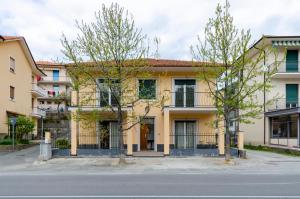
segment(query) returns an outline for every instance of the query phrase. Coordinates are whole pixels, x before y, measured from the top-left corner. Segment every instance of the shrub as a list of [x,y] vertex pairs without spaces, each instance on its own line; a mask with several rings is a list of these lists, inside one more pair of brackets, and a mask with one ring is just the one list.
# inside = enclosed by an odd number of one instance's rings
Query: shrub
[[12,145],[12,139],[8,138],[0,140],[0,145]]
[[69,141],[66,139],[60,139],[56,140],[56,144],[55,142],[57,148],[62,149],[69,149],[70,147]]
[[29,140],[23,139],[22,139],[18,141],[18,144],[29,144]]
[[16,123],[16,136],[17,140],[22,140],[24,134],[25,135],[27,139],[28,134],[34,130],[35,124],[29,117],[22,116],[18,116]]

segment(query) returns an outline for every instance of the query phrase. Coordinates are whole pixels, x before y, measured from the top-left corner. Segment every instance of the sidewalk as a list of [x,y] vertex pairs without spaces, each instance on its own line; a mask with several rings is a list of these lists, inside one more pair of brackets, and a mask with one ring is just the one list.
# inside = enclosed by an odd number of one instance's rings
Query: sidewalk
[[40,173],[52,175],[66,174],[70,174],[74,173],[79,174],[132,174],[159,173],[163,174],[172,173],[183,173],[216,174],[220,173],[225,174],[283,174],[287,175],[300,174],[300,157],[292,157],[273,153],[247,150],[248,159],[233,158],[233,164],[225,164],[224,157],[200,157],[196,156],[190,157],[160,157],[144,158],[126,157],[126,164],[119,165],[119,158],[101,157],[86,157],[82,158],[78,157],[74,158],[55,158],[48,161],[39,161],[38,158],[39,147],[33,147],[31,148],[16,152],[3,155],[0,155],[0,174],[5,174],[6,172],[33,173],[39,174]]

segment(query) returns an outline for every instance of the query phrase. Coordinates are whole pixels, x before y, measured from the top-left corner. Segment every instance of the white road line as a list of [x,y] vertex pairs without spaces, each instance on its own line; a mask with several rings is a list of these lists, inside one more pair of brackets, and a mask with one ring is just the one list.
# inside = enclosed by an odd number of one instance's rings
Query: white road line
[[159,196],[161,195],[147,196],[140,195],[124,196],[106,196],[98,195],[100,196],[94,195],[87,195],[77,196],[73,195],[63,196],[65,195],[58,196],[60,195],[54,196],[56,195],[48,196],[41,195],[39,196],[0,196],[0,198],[289,198],[300,198],[300,194],[299,196],[283,196],[277,195],[279,196],[266,195],[268,196],[261,195],[251,196],[243,195],[235,196],[237,195],[231,196],[227,195],[223,196],[219,195],[193,196],[187,195],[187,196],[165,195]]

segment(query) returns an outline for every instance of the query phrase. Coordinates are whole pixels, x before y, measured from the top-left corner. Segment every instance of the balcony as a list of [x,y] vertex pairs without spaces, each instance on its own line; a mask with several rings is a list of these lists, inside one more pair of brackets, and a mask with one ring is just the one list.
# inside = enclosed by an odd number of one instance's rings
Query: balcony
[[209,92],[184,92],[178,91],[180,92],[167,92],[167,93],[164,98],[164,103],[163,107],[175,111],[205,111],[203,112],[210,111],[216,111],[215,100],[211,93]]
[[271,64],[277,66],[278,68],[277,72],[274,74],[272,78],[277,79],[289,79],[300,78],[300,70],[299,65],[300,65],[298,61],[297,62],[287,61],[281,61],[279,62],[275,62]]
[[299,105],[300,99],[292,100],[286,100],[286,98],[279,98],[281,99],[277,99],[271,104],[266,105],[266,109],[265,116],[269,117],[273,117],[277,116],[294,114],[298,114],[300,113],[300,109]]
[[70,85],[71,83],[71,78],[67,76],[58,76],[60,77],[54,76],[44,76],[46,77],[41,77],[38,81],[39,84],[50,84],[48,83],[54,84],[52,83],[59,84],[65,84]]
[[38,97],[46,97],[48,95],[46,90],[45,90],[37,85],[36,83],[32,83],[32,87],[31,91],[33,95],[33,96]]
[[[78,105],[76,101],[77,96],[77,92],[72,90],[71,105],[68,109],[70,112],[70,110],[79,108],[83,111],[88,111],[99,110],[105,112],[110,112],[113,110],[117,110],[116,106],[117,102],[115,101],[110,93],[110,92],[103,91],[105,92],[79,92],[78,94],[79,102],[79,107]],[[131,106],[125,104],[122,106],[124,111],[128,110]]]
[[275,111],[289,109],[295,108],[299,107],[299,99],[297,100],[292,100],[294,101],[288,100],[287,102],[286,98],[278,98],[280,99],[276,99],[273,104],[267,105],[266,110],[269,111]]
[[32,110],[32,116],[34,117],[41,118],[41,117],[45,118],[46,116],[46,111],[41,109],[38,107],[33,107]]

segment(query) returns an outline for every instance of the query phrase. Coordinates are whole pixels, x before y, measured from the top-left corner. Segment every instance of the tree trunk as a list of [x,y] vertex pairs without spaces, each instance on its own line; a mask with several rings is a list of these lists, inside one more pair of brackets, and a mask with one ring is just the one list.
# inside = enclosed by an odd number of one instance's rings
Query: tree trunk
[[123,118],[121,106],[120,104],[118,107],[118,120],[119,136],[120,136],[119,143],[119,164],[123,164],[127,163],[125,161],[124,144],[123,133],[124,133],[123,126]]
[[225,161],[230,161],[231,157],[230,148],[230,136],[229,125],[229,121],[227,117],[225,120]]

